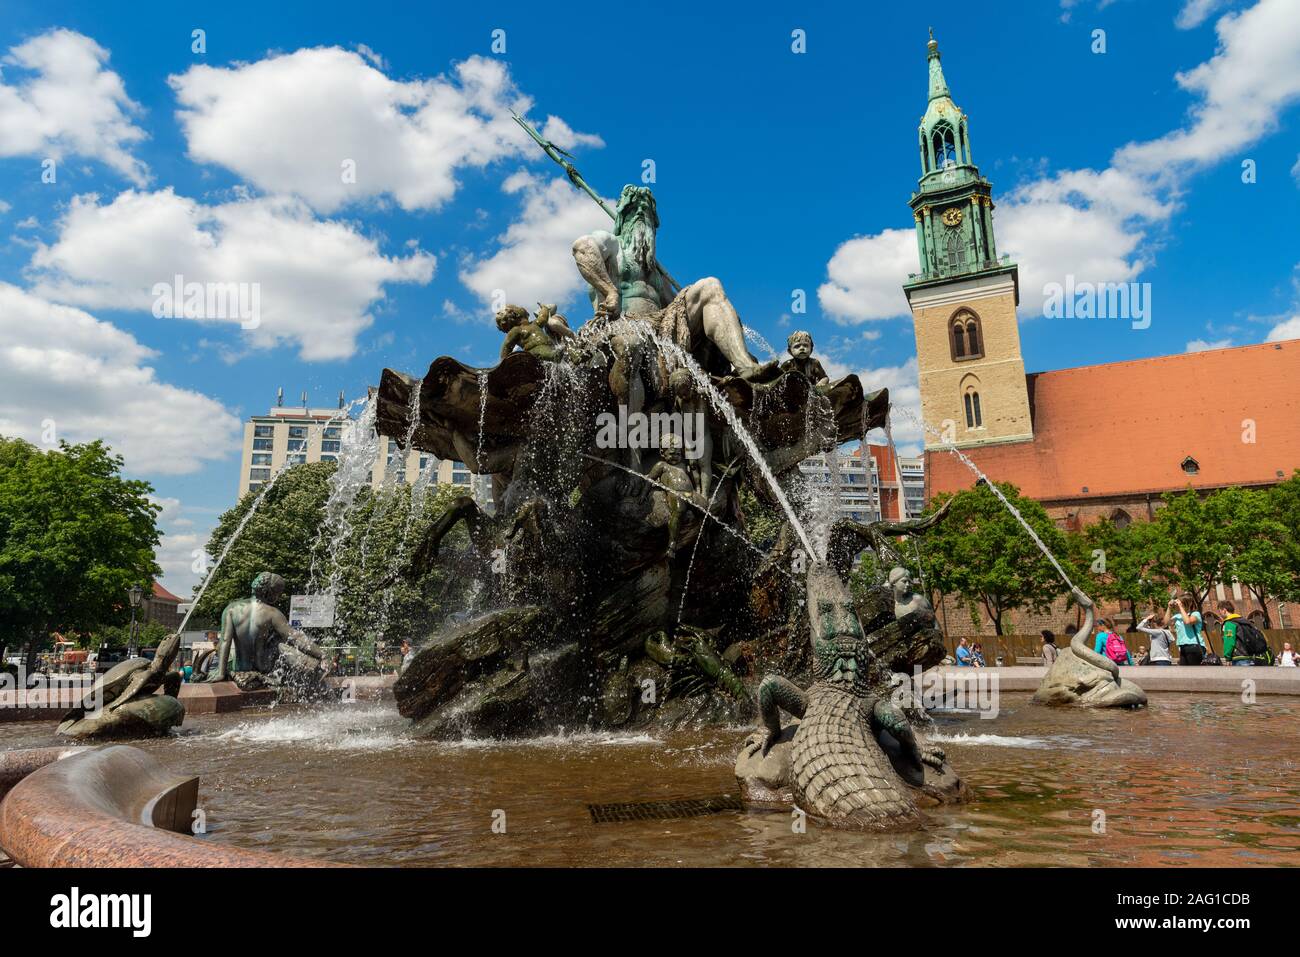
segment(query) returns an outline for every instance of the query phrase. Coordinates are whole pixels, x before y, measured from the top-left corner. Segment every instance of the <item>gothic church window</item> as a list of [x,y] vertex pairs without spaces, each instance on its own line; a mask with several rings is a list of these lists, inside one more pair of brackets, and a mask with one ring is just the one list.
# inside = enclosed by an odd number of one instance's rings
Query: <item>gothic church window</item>
[[982,427],[982,417],[979,392],[972,387],[968,387],[964,396],[966,423],[968,429]]
[[983,356],[983,337],[979,318],[971,311],[963,308],[950,321],[950,341],[952,360],[959,360],[979,358]]

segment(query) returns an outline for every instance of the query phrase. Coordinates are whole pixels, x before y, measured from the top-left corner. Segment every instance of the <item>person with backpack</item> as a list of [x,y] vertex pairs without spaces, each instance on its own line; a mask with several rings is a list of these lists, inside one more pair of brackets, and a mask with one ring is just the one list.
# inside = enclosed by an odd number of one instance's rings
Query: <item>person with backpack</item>
[[1150,652],[1146,664],[1156,666],[1171,666],[1173,662],[1169,646],[1174,642],[1174,636],[1165,626],[1166,621],[1165,616],[1158,611],[1154,611],[1137,624],[1138,630],[1147,635],[1150,641]]
[[1253,623],[1243,618],[1235,612],[1235,607],[1231,601],[1225,600],[1218,603],[1218,609],[1224,615],[1223,632],[1223,658],[1225,663],[1235,666],[1253,666],[1257,664],[1271,665],[1272,658],[1265,636]]
[[1132,658],[1123,637],[1116,631],[1114,620],[1108,617],[1102,619],[1101,626],[1094,647],[1095,652],[1103,655],[1119,665],[1132,665]]
[[1189,607],[1195,603],[1183,598],[1174,598],[1167,608],[1167,619],[1172,620],[1179,656],[1179,665],[1200,665],[1203,661],[1206,648],[1205,640],[1202,635],[1203,629],[1202,617],[1199,611],[1188,611]]

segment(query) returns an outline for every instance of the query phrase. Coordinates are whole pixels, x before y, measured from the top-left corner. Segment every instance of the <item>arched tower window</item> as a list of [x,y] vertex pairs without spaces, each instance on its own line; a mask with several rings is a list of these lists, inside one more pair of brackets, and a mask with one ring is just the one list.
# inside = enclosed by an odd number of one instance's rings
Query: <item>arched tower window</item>
[[963,267],[965,255],[965,239],[960,229],[949,229],[946,241],[947,267],[952,270],[958,270]]
[[972,387],[967,389],[964,398],[964,404],[967,428],[969,429],[982,427],[982,415],[979,392]]
[[981,386],[979,379],[973,375],[968,375],[963,377],[959,387],[961,392],[966,424],[967,429],[977,429],[983,427],[980,390]]
[[953,361],[980,358],[984,356],[982,330],[979,317],[968,309],[962,309],[953,315],[949,322],[951,352]]
[[935,126],[932,137],[933,151],[937,170],[952,165],[956,165],[959,160],[956,145],[956,140],[952,127],[946,123],[941,123]]

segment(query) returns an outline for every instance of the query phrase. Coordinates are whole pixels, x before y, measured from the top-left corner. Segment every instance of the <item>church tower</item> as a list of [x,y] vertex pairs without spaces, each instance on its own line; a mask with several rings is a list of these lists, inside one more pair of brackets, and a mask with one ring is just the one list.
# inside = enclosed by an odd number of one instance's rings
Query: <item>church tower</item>
[[928,44],[929,102],[919,128],[919,147],[922,175],[909,203],[914,213],[920,268],[903,287],[913,315],[923,416],[927,424],[943,435],[926,434],[927,449],[949,441],[960,447],[1031,440],[1033,432],[1015,309],[1019,299],[1017,266],[1006,256],[998,258],[993,227],[991,186],[973,162],[967,116],[953,103],[941,66],[939,48],[932,34]]

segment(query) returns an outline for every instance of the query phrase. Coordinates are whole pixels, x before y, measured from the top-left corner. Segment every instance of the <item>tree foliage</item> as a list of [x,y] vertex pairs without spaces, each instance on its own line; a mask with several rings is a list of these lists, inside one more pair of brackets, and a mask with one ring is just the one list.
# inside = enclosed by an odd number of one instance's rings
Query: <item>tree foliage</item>
[[[404,483],[376,490],[363,486],[343,521],[326,528],[326,508],[334,462],[301,464],[280,475],[214,572],[193,617],[214,626],[227,603],[250,595],[253,578],[262,571],[273,571],[287,580],[283,611],[287,611],[289,595],[335,590],[335,626],[313,634],[328,644],[358,645],[367,654],[381,636],[387,643],[423,636],[428,627],[454,605],[453,598],[470,585],[451,573],[448,555],[462,546],[467,537],[459,527],[443,541],[441,561],[414,582],[396,575],[433,522],[463,490],[448,486],[432,486],[419,495]],[[220,518],[206,550],[218,558],[257,500],[250,492]]]
[[1072,565],[1080,570],[1085,591],[1095,600],[1109,601],[1128,606],[1136,621],[1142,617],[1137,611],[1152,605],[1163,605],[1168,596],[1168,587],[1162,576],[1162,570],[1166,563],[1159,534],[1150,523],[1133,522],[1123,527],[1118,526],[1110,519],[1103,519],[1085,527],[1083,531],[1066,536]]
[[161,508],[148,499],[153,488],[146,482],[121,477],[122,460],[99,441],[77,445],[61,443],[59,449],[45,452],[22,440],[0,438],[0,633],[18,638],[27,648],[29,657],[48,641],[50,631],[85,632],[103,623],[121,623],[129,617],[128,590],[136,584],[149,593],[153,579],[160,571],[153,556],[158,540],[156,518]]
[[[951,497],[953,505],[947,518],[924,536],[920,544],[920,567],[928,587],[942,595],[955,594],[982,607],[1001,636],[1008,612],[1025,608],[1044,613],[1066,589],[1058,574],[1022,526],[988,487],[981,484],[970,490],[936,496],[926,507],[929,515]],[[1038,502],[1020,497],[1017,487],[1008,483],[998,483],[998,487],[1055,555],[1066,555],[1065,539]]]

